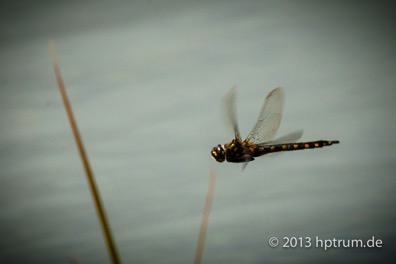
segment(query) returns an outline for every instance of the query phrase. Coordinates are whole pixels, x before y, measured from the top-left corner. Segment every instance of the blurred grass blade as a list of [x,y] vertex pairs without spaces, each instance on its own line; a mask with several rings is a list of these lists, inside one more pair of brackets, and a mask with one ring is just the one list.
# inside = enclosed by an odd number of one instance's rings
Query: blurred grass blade
[[120,259],[112,235],[107,219],[103,204],[101,200],[99,191],[96,184],[93,173],[90,166],[87,155],[84,148],[72,110],[65,88],[65,86],[58,66],[56,53],[55,48],[53,41],[50,41],[49,45],[58,86],[66,112],[68,117],[77,146],[83,165],[84,169],[89,185],[99,219],[100,224],[103,232],[109,255],[112,263],[116,264],[120,263]]
[[216,181],[216,174],[215,165],[213,162],[210,170],[209,181],[208,190],[205,203],[205,206],[201,222],[198,239],[195,255],[195,259],[194,263],[196,264],[200,264],[202,261],[203,252],[204,248],[206,235],[208,226],[209,219],[212,203],[214,197]]

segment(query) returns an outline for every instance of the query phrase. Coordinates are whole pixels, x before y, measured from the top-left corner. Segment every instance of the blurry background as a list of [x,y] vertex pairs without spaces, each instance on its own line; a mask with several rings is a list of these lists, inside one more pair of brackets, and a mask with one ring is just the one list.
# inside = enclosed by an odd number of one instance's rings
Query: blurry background
[[[241,172],[241,164],[217,164],[218,179],[203,259],[205,263],[314,263],[389,260],[396,247],[395,212],[395,87],[396,83],[395,20],[391,7],[384,2],[302,1],[219,1],[193,2],[181,1],[89,2],[84,1],[22,2],[2,5],[0,12],[0,263],[67,263],[68,259],[77,259],[79,263],[108,263],[107,253],[81,164],[56,84],[48,48],[48,39],[56,40],[60,66],[81,132],[105,205],[123,263],[192,263],[207,189],[211,147],[229,141],[233,135],[221,116],[222,98],[234,84],[240,89],[237,102],[239,123],[242,135],[246,136],[254,124],[267,92],[278,86],[285,87],[286,103],[279,136],[303,128],[305,132],[302,140],[337,139],[342,143],[325,149],[290,152],[275,158],[265,157],[257,159]],[[281,239],[286,236],[368,240],[373,236],[383,241],[382,249],[286,249],[269,247],[268,240],[272,235]]]

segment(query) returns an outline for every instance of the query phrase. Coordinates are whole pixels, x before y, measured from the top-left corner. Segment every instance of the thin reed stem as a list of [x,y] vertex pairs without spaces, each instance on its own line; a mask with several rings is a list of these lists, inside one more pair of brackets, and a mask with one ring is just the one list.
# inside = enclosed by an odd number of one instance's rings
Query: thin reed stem
[[209,218],[211,210],[212,202],[214,197],[216,182],[216,175],[215,166],[213,163],[210,170],[208,189],[207,195],[206,197],[204,210],[201,222],[198,239],[195,255],[195,258],[194,263],[196,264],[200,264],[202,261],[203,252],[205,244],[205,240],[208,227]]
[[106,215],[104,207],[95,180],[86,152],[84,148],[82,140],[78,130],[77,124],[73,114],[71,105],[68,98],[63,80],[60,71],[58,64],[57,59],[54,42],[50,41],[49,45],[58,86],[65,109],[71,126],[74,138],[75,139],[80,156],[89,185],[92,196],[97,213],[104,237],[107,247],[111,263],[116,264],[120,263],[120,259],[118,253]]

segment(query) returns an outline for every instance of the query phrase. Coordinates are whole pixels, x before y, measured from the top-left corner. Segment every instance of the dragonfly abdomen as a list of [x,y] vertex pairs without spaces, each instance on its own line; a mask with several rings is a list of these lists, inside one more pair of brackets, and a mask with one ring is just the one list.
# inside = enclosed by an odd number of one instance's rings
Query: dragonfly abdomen
[[269,145],[255,146],[254,156],[260,156],[269,153],[271,153],[283,151],[290,151],[307,149],[320,148],[327,146],[330,146],[334,144],[338,144],[340,142],[337,140],[332,141],[328,140],[318,140],[320,141],[303,142],[293,143],[279,144]]

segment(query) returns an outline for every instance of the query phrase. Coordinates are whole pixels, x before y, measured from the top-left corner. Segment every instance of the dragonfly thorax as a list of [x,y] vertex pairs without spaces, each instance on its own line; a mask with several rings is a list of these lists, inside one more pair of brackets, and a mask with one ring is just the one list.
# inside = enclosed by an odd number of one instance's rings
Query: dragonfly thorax
[[224,162],[226,158],[225,153],[226,152],[224,146],[219,144],[219,145],[213,148],[211,152],[212,158],[218,162]]

